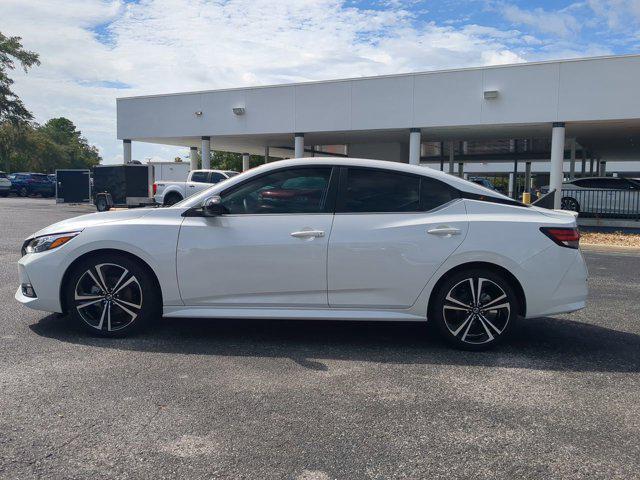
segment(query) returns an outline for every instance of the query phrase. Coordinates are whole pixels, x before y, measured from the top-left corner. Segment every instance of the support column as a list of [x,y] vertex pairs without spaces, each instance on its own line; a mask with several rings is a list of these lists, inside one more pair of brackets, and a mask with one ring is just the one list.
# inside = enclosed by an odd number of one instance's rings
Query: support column
[[599,159],[599,172],[598,176],[602,177],[606,176],[606,161],[603,161]]
[[265,146],[264,155],[264,162],[265,164],[269,162],[269,146]]
[[415,165],[419,165],[420,161],[421,145],[421,130],[418,128],[413,128],[410,130],[409,147],[409,164]]
[[123,142],[123,163],[126,164],[130,163],[132,160],[132,149],[131,140],[129,139],[124,139]]
[[510,172],[509,174],[508,187],[508,195],[509,197],[513,197],[514,187],[514,177],[513,172]]
[[202,169],[211,169],[211,165],[210,152],[211,151],[210,138],[209,136],[201,136],[201,149],[202,165]]
[[250,169],[250,157],[249,153],[243,153],[242,156],[242,171],[244,172]]
[[593,153],[590,158],[590,168],[589,172],[593,177],[594,171],[594,164],[595,158],[594,160]]
[[531,162],[526,162],[525,165],[525,192],[530,193],[531,191]]
[[453,174],[454,172],[454,142],[450,140],[449,145],[449,174]]
[[563,174],[564,148],[565,140],[565,126],[564,122],[554,122],[552,128],[551,156],[550,175],[550,184],[549,191],[555,190],[554,201],[554,209],[560,209],[561,205]]
[[518,162],[516,159],[514,162],[514,167],[513,171],[514,181],[513,198],[517,200],[518,190],[517,186],[518,170]]
[[198,168],[198,156],[197,147],[192,146],[191,148],[190,146],[190,170],[197,170]]
[[295,133],[294,144],[294,157],[297,158],[303,158],[304,156],[304,133]]
[[440,171],[444,171],[444,142],[439,142],[440,156]]
[[458,175],[460,178],[464,178],[464,166],[463,162],[459,162],[458,165]]
[[576,141],[573,137],[570,141],[570,171],[569,176],[570,180],[575,178],[575,173],[576,151]]
[[586,152],[583,146],[582,149],[582,154],[581,152],[582,159],[581,172],[583,176],[585,175],[586,171]]

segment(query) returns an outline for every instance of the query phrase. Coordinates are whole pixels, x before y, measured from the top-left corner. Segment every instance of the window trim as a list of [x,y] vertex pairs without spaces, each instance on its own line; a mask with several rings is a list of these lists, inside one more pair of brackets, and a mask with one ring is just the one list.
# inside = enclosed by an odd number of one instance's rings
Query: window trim
[[[464,193],[447,183],[427,175],[421,175],[376,167],[356,166],[340,166],[340,170],[338,190],[335,213],[338,214],[361,215],[365,214],[422,214],[434,211],[461,198]],[[349,170],[359,170],[378,171],[388,174],[392,174],[415,178],[418,180],[419,209],[411,211],[371,211],[359,212],[347,210],[345,206],[346,202],[346,190]],[[435,207],[427,210],[423,203],[422,189],[425,179],[438,183],[442,185],[451,192],[452,196],[451,200]]]

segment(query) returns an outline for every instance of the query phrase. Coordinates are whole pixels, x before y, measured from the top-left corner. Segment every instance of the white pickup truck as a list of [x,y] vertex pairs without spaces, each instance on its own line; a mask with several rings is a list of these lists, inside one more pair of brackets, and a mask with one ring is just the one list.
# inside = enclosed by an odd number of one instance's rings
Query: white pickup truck
[[153,189],[155,202],[160,205],[169,206],[174,204],[209,187],[213,184],[221,182],[238,174],[239,173],[234,171],[212,170],[192,170],[189,174],[186,182],[166,181],[158,181],[153,184]]

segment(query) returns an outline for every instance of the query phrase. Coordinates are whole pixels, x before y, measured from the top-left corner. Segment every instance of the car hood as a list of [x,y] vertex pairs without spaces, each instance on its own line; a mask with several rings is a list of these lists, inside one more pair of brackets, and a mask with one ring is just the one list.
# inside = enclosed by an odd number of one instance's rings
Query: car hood
[[30,238],[45,235],[57,233],[63,233],[82,230],[89,227],[102,224],[137,219],[149,214],[155,210],[151,208],[139,208],[129,210],[102,212],[84,215],[68,219],[48,226],[33,234]]

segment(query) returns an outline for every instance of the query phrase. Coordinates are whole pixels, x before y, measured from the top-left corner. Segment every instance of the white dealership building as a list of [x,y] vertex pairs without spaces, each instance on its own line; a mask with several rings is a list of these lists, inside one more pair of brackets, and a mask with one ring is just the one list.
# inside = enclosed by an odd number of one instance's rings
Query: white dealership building
[[249,154],[263,155],[269,159],[333,154],[422,164],[458,175],[508,175],[510,187],[516,192],[519,182],[530,187],[532,174],[541,173],[552,187],[559,186],[564,177],[611,174],[640,176],[640,55],[626,55],[415,73],[292,84],[119,98],[117,102],[117,135],[123,142],[125,162],[132,159],[132,142],[144,142],[191,147],[192,161],[196,159],[198,150],[205,153],[203,167],[207,169],[210,149],[244,153],[247,166]]

